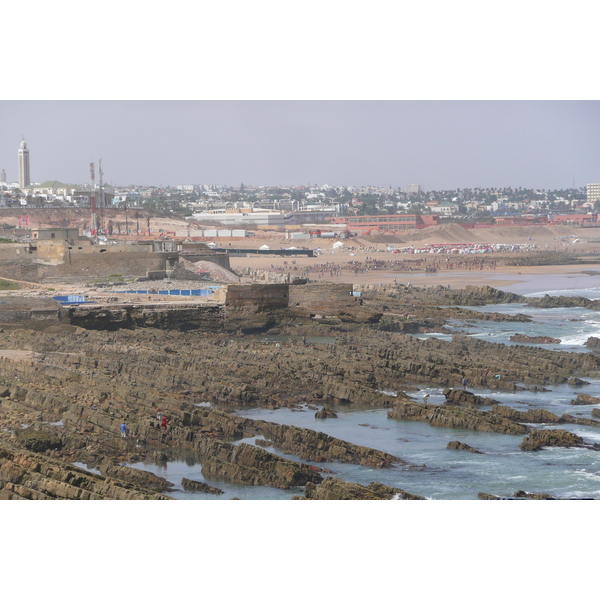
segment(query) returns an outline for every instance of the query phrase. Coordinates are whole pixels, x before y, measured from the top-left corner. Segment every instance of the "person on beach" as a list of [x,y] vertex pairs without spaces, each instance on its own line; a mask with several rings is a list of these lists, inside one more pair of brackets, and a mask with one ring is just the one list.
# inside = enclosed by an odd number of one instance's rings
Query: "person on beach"
[[467,391],[466,390],[466,389],[468,381],[466,377],[463,377],[461,381],[462,387],[463,385],[463,390]]
[[423,397],[423,401],[425,406],[427,406],[429,395],[430,394],[424,394]]
[[127,436],[126,430],[126,426],[125,422],[122,422],[120,426],[121,436],[122,438],[126,438]]

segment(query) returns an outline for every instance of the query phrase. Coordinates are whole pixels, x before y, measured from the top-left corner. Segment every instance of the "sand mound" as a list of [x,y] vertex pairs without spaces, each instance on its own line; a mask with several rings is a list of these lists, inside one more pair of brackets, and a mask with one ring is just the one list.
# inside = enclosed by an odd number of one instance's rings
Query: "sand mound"
[[553,226],[543,225],[496,227],[477,229],[467,229],[456,223],[450,223],[423,229],[407,231],[400,235],[380,233],[356,238],[363,244],[383,243],[393,245],[406,245],[423,246],[427,244],[479,244],[483,243],[494,244],[562,244],[570,240],[561,240],[557,238],[574,236],[584,240],[588,237],[600,237],[597,228],[577,228],[572,226],[558,225]]
[[367,236],[363,236],[359,238],[364,244],[375,243],[401,244],[412,245],[437,244],[448,243],[480,243],[479,238],[470,231],[455,223],[451,223],[418,230],[403,231],[401,235],[380,233]]
[[182,258],[182,262],[187,269],[195,273],[208,272],[209,275],[214,282],[228,282],[237,283],[241,279],[236,274],[217,264],[210,261],[200,261],[192,262]]

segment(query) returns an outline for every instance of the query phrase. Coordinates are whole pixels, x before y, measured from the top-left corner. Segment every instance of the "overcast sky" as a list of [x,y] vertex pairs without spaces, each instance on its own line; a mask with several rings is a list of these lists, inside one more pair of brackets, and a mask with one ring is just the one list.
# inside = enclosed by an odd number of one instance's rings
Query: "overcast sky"
[[600,101],[146,101],[1,101],[0,169],[5,169],[8,182],[17,181],[17,152],[23,135],[29,148],[32,181],[57,180],[68,183],[89,182],[89,163],[102,157],[105,181],[120,185],[224,184],[229,185],[303,185],[307,184],[401,186],[411,183],[422,184],[427,190],[472,187],[504,187],[565,188],[600,181]]

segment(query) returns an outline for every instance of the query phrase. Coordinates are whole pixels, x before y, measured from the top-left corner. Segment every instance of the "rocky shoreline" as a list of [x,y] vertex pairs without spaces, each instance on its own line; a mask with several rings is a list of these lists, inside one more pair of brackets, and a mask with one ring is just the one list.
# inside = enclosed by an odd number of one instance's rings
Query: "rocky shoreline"
[[[350,320],[341,312],[325,320],[295,310],[270,310],[260,315],[270,332],[296,336],[333,336],[334,344],[263,343],[260,335],[246,335],[232,324],[227,331],[179,331],[158,326],[110,331],[63,325],[5,327],[0,344],[0,498],[65,498],[166,499],[174,486],[156,475],[122,465],[182,459],[200,463],[205,479],[302,491],[304,499],[384,498],[420,499],[419,490],[388,489],[376,482],[367,487],[338,480],[317,465],[324,462],[354,464],[376,469],[420,469],[405,459],[308,429],[242,417],[233,413],[241,408],[323,406],[322,416],[335,417],[335,405],[353,403],[388,409],[390,419],[416,420],[438,426],[514,435],[538,443],[537,449],[557,443],[549,438],[539,442],[536,426],[545,423],[600,426],[600,421],[542,411],[517,411],[488,398],[460,389],[465,376],[471,389],[538,392],[546,386],[565,383],[577,387],[585,382],[580,377],[596,377],[600,371],[600,358],[592,353],[557,352],[537,347],[494,344],[455,334],[450,341],[414,338],[404,332],[409,326],[414,332],[442,326],[455,312],[449,304],[470,305],[522,301],[521,297],[484,287],[462,290],[405,288],[363,290],[363,304]],[[411,397],[415,390],[428,386],[444,387],[444,405],[425,405]],[[99,475],[72,466],[76,462],[99,469]],[[563,438],[561,443],[580,445],[580,440]],[[128,437],[121,438],[120,424],[125,423]],[[167,417],[166,427],[157,418],[158,412]],[[407,321],[403,308],[410,305],[410,315]],[[259,436],[256,445],[243,441]],[[285,453],[289,458],[275,454],[270,448]],[[395,395],[384,394],[381,390],[394,390]],[[495,318],[492,312],[482,318]]]

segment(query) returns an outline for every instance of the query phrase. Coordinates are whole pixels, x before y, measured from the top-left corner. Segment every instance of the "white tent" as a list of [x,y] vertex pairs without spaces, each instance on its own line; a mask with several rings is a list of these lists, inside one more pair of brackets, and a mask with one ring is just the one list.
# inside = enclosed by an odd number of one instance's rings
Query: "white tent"
[[342,248],[345,246],[342,242],[338,241],[332,245],[332,248],[337,249]]
[[270,250],[270,247],[269,246],[265,244],[266,245],[262,245],[259,249],[260,250]]

